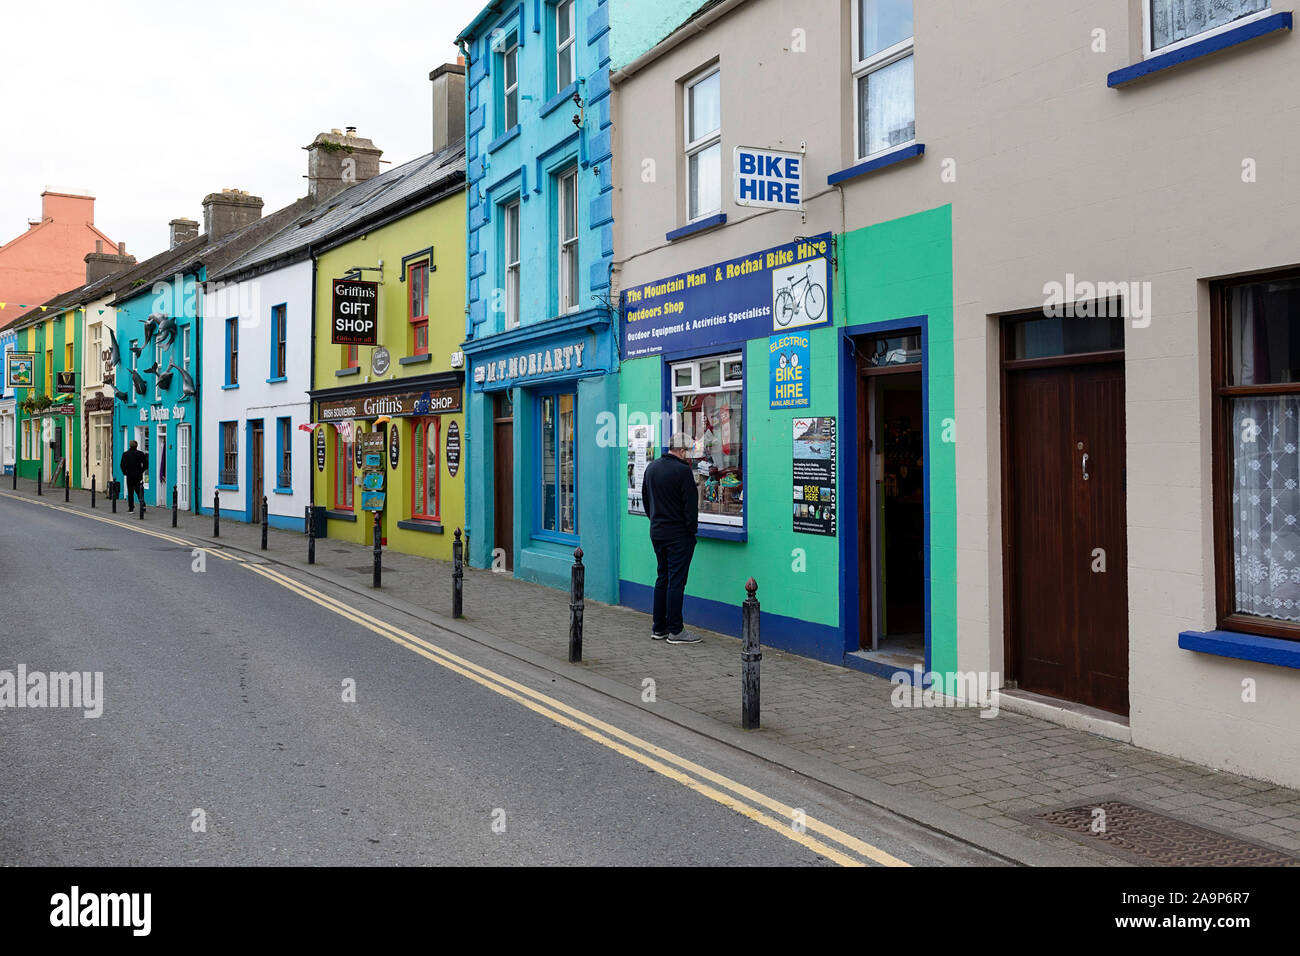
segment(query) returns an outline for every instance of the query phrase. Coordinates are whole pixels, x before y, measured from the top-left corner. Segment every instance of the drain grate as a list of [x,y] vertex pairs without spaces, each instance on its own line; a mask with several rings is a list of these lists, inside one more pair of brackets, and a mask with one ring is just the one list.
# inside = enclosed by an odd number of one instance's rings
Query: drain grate
[[[1099,844],[1109,851],[1139,864],[1169,866],[1249,867],[1258,866],[1300,866],[1300,859],[1280,851],[1119,801],[1110,801],[1041,812],[1034,815],[1033,820],[1066,831],[1092,845]],[[1094,820],[1105,824],[1100,832],[1094,832]]]

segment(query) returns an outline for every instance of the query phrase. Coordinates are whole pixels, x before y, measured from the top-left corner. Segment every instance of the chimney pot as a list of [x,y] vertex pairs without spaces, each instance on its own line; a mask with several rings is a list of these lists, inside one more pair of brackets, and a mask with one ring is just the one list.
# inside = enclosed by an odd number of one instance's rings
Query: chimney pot
[[216,241],[245,226],[260,219],[262,214],[263,200],[259,197],[249,195],[237,189],[225,189],[221,191],[208,194],[202,201],[204,212],[204,231],[210,241]]
[[308,164],[309,198],[315,202],[326,200],[353,183],[366,181],[380,174],[379,161],[382,151],[369,139],[355,136],[355,127],[350,127],[346,136],[337,129],[327,133],[321,132],[306,148],[308,152]]
[[465,67],[461,64],[446,63],[436,68],[429,75],[433,88],[432,121],[432,150],[436,153],[445,149],[451,144],[465,138]]

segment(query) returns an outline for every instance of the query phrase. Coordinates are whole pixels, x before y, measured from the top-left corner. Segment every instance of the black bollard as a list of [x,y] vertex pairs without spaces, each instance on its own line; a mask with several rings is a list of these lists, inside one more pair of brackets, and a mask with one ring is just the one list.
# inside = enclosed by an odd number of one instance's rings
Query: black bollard
[[139,520],[144,520],[146,508],[143,490],[142,488],[137,497],[137,501],[139,508],[138,517],[139,515]]
[[117,511],[118,485],[115,480],[110,480],[108,488],[108,492],[110,497],[111,507],[111,512],[116,515]]
[[582,561],[583,552],[581,546],[574,550],[574,562],[571,572],[570,627],[569,638],[569,663],[578,663],[582,661],[582,641],[584,606],[585,570]]
[[374,514],[373,535],[373,588],[381,588],[382,564],[382,538],[380,524],[380,514],[377,510]]
[[756,595],[758,585],[752,576],[746,584],[747,597],[743,603],[742,620],[742,728],[747,729],[757,729],[760,724],[760,663],[762,658],[760,638],[760,607]]
[[267,541],[268,537],[268,500],[266,496],[263,496],[262,501],[261,528],[261,550],[267,550],[268,545]]
[[304,515],[305,519],[304,526],[304,535],[310,535],[311,531],[310,527],[312,518],[311,510],[312,506],[308,505],[304,507]]
[[17,476],[18,466],[16,460],[12,470],[12,490],[17,492]]
[[173,486],[172,503],[172,508],[173,512],[172,519],[172,526],[173,528],[177,527],[178,517],[178,486]]
[[90,490],[91,494],[91,505],[92,509],[96,509],[96,476],[92,474],[91,481],[91,486]]
[[308,506],[308,513],[307,531],[308,537],[308,555],[307,560],[309,564],[315,564],[315,535],[314,531],[315,519],[315,506]]
[[220,523],[220,515],[219,490],[214,490],[214,504],[213,508],[214,524],[213,537],[219,537]]
[[463,549],[461,528],[455,530],[452,549],[453,559],[453,584],[452,607],[453,618],[463,618]]
[[42,489],[43,475],[42,470],[38,462],[37,477],[37,492],[38,496],[43,496],[43,487]]
[[70,468],[65,470],[65,503],[70,502]]

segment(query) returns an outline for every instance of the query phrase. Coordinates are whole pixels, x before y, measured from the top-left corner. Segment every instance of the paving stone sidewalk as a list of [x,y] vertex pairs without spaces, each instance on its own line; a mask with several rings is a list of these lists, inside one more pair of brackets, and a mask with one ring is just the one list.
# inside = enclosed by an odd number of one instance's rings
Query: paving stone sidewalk
[[[1300,850],[1300,791],[1200,766],[1005,710],[986,720],[973,708],[895,708],[890,702],[893,685],[883,679],[768,648],[763,649],[761,737],[827,763],[1071,854],[1081,862],[1124,866],[1119,856],[1100,852],[1025,819],[1046,808],[1091,805],[1111,799],[1127,802],[1294,855]],[[740,718],[740,641],[734,637],[703,631],[703,644],[671,646],[651,639],[649,615],[588,600],[585,613],[583,667],[639,692],[646,677],[654,680],[657,697],[732,728]],[[501,574],[466,568],[464,583],[465,622],[558,662],[567,661],[568,594]],[[385,596],[450,617],[451,564],[385,550],[382,592],[371,592],[371,549],[333,539],[317,540],[315,570],[381,599]],[[306,537],[299,531],[270,530],[268,557],[306,572]],[[222,516],[220,544],[253,552],[260,551],[260,528]],[[212,517],[181,515],[177,531],[188,537],[211,539]],[[171,510],[149,510],[143,524],[156,530],[171,530]],[[73,507],[88,511],[88,493],[72,492]],[[20,493],[34,498],[34,483],[20,481]],[[62,505],[62,488],[43,500]],[[119,508],[119,521],[138,521]],[[107,517],[108,503],[101,501],[97,513]],[[0,492],[10,492],[7,477]]]

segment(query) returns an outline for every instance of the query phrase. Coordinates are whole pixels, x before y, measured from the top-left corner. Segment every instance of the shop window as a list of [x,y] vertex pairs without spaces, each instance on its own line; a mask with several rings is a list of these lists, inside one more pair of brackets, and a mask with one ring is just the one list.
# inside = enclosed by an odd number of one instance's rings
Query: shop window
[[713,68],[686,85],[684,93],[685,141],[685,157],[687,196],[687,219],[692,221],[721,212],[720,70]]
[[915,138],[915,108],[913,58],[913,0],[854,0],[853,67],[857,135],[856,156],[860,159],[913,142]]
[[413,518],[437,521],[440,516],[440,490],[438,478],[438,458],[440,427],[440,418],[417,419],[413,422],[412,487],[413,492],[411,513]]
[[562,90],[574,81],[576,75],[575,56],[576,49],[575,38],[575,0],[561,0],[555,6],[556,73],[555,78],[555,92]]
[[498,135],[506,133],[518,124],[518,104],[519,100],[518,79],[518,41],[516,35],[512,34],[503,42],[498,58],[501,97],[500,104],[500,118],[496,131]]
[[335,441],[334,472],[335,478],[334,505],[337,510],[353,511],[354,492],[353,488],[354,446],[352,441],[346,441],[341,431],[335,427]]
[[1215,392],[1214,450],[1219,627],[1300,640],[1300,272],[1269,279],[1227,283],[1215,289],[1213,380]]
[[578,236],[578,194],[577,169],[571,169],[558,176],[558,214],[559,313],[564,314],[578,309],[580,290]]
[[1239,21],[1247,18],[1256,19],[1271,12],[1269,0],[1142,0],[1145,23],[1146,54],[1162,53],[1203,39],[1237,25]]
[[286,378],[287,306],[282,304],[273,307],[271,311],[272,339],[272,360],[270,374],[273,379]]
[[218,482],[220,487],[233,488],[238,486],[238,444],[237,421],[220,422],[221,434],[221,467]]
[[576,535],[576,454],[575,431],[576,393],[545,394],[538,400],[541,425],[541,530],[560,534]]
[[277,418],[277,454],[276,491],[290,492],[292,484],[292,442],[291,419],[287,417]]
[[429,263],[424,261],[409,265],[407,281],[408,291],[408,319],[411,329],[412,355],[428,354],[428,339]]
[[520,325],[520,249],[519,238],[520,216],[520,204],[517,199],[504,206],[502,211],[504,288],[505,302],[504,327],[507,331]]
[[672,425],[674,433],[682,434],[688,446],[688,460],[695,472],[699,498],[699,522],[740,527],[744,522],[744,447],[742,430],[744,377],[742,354],[705,357],[671,364],[669,370],[673,406]]

